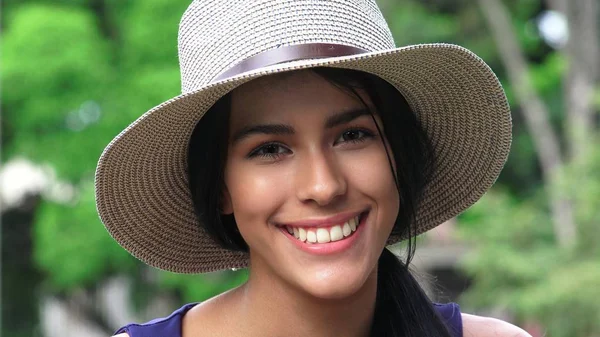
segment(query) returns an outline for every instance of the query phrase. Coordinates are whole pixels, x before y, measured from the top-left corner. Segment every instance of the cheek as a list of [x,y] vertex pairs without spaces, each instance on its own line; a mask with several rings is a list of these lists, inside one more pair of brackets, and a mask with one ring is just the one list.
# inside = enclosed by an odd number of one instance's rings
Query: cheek
[[[393,175],[392,168],[389,161],[384,147],[382,145],[375,151],[370,151],[361,156],[360,160],[351,160],[352,165],[347,166],[347,176],[350,184],[361,194],[374,201],[378,208],[377,213],[380,220],[378,222],[391,231],[392,226],[396,219],[399,209],[399,202],[400,198]],[[393,164],[394,158],[390,152],[390,158]]]
[[[363,154],[356,160],[347,161],[353,164],[347,166],[347,175],[354,186],[369,196],[376,199],[385,198],[390,198],[390,201],[399,200],[398,192],[393,177],[393,173],[384,147],[381,145],[376,150],[368,151]],[[393,163],[393,158],[390,153],[390,158]]]
[[225,182],[230,196],[233,209],[239,228],[256,221],[264,222],[284,200],[284,188],[282,188],[283,179],[277,174],[270,174],[265,167],[259,167],[248,165],[240,165],[236,163],[231,163],[225,171]]

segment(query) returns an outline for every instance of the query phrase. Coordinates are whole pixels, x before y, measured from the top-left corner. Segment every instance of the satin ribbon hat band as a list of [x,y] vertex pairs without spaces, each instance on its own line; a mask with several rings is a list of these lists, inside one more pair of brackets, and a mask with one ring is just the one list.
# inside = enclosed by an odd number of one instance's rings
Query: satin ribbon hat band
[[[318,67],[334,67],[368,72],[384,79],[401,92],[422,124],[433,145],[436,168],[417,212],[417,232],[422,233],[459,214],[479,199],[497,179],[509,153],[511,138],[511,117],[505,94],[495,75],[481,59],[462,47],[446,44],[423,44],[396,48],[391,33],[376,3],[371,0],[196,0],[191,3],[180,21],[178,46],[183,93],[149,110],[118,135],[105,149],[99,161],[96,173],[96,202],[100,217],[111,236],[130,253],[149,265],[174,272],[195,273],[246,267],[248,262],[248,254],[223,250],[203,231],[194,212],[187,181],[187,146],[194,127],[217,100],[238,86],[255,78],[281,72]],[[392,244],[406,238],[390,236],[388,243]]]

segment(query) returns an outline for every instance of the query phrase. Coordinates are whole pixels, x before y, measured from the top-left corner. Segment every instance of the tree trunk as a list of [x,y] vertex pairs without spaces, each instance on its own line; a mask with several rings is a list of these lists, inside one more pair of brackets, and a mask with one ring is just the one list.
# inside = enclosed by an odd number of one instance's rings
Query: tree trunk
[[79,311],[66,302],[50,295],[40,299],[41,323],[42,336],[49,337],[77,337],[81,336],[94,337],[107,337],[109,333],[96,324]]
[[[3,202],[0,220],[1,225],[0,232],[1,258],[2,274],[0,291],[2,296],[0,320],[1,326],[0,334],[4,333],[5,336],[31,336],[35,335],[36,323],[39,318],[37,313],[38,303],[37,289],[42,282],[43,276],[34,266],[32,228],[35,217],[35,212],[40,200],[39,195],[24,195],[21,204],[7,209],[7,203]],[[1,189],[6,186],[0,186]]]
[[549,4],[552,9],[563,14],[567,20],[569,37],[566,47],[563,52],[568,64],[568,70],[564,76],[565,109],[567,117],[567,139],[570,157],[575,160],[586,153],[594,128],[594,109],[593,102],[594,88],[600,76],[600,42],[598,21],[599,9],[598,0],[579,0],[575,1],[557,0],[551,0]]
[[560,195],[559,191],[552,187],[557,178],[559,169],[562,165],[561,153],[558,138],[549,121],[549,113],[542,100],[536,92],[529,79],[527,62],[522,49],[518,42],[507,10],[500,0],[478,0],[482,12],[494,37],[501,58],[514,89],[515,94],[520,104],[526,124],[532,136],[541,166],[543,177],[549,193],[549,199],[556,239],[560,246],[565,247],[576,241],[576,228],[571,204]]

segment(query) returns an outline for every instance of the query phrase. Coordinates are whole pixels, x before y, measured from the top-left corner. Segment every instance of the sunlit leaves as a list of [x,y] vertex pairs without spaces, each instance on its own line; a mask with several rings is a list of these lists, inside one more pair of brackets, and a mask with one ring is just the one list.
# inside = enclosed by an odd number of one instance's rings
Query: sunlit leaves
[[97,119],[85,125],[92,127],[102,115],[102,99],[110,77],[110,69],[107,63],[106,43],[97,32],[93,15],[81,9],[42,5],[26,5],[13,10],[3,42],[4,62],[2,79],[4,83],[3,87],[7,140],[6,146],[9,154],[24,155],[38,162],[51,162],[61,176],[76,180],[83,171],[88,173],[101,150],[93,144],[98,141],[98,135],[88,129],[72,130],[68,116],[90,114],[84,107],[95,106]]

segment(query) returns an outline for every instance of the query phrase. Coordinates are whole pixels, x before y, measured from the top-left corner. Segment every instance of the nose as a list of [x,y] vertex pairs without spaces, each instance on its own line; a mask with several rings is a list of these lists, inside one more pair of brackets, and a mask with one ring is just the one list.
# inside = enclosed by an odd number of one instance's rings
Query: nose
[[300,161],[299,165],[301,165],[297,171],[297,196],[301,202],[314,202],[320,206],[324,206],[333,202],[336,198],[345,194],[347,189],[347,183],[345,178],[334,159],[323,154],[313,154],[304,160]]

